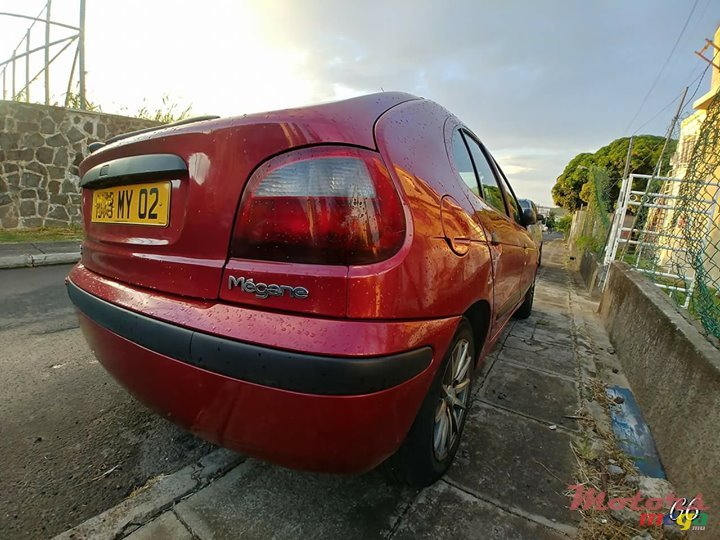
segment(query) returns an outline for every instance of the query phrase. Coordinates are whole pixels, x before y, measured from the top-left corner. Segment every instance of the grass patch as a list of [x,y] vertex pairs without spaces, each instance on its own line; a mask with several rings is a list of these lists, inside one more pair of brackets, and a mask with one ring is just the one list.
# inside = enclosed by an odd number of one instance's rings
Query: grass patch
[[598,255],[601,255],[604,249],[605,245],[604,239],[602,239],[590,236],[581,236],[576,240],[575,244],[580,251],[591,251]]
[[137,496],[149,489],[159,482],[166,475],[161,474],[147,481],[143,486],[135,487],[127,497],[129,499]]
[[[580,414],[581,418],[580,423],[583,429],[581,435],[575,439],[571,445],[571,449],[576,461],[576,480],[586,488],[593,488],[598,492],[602,491],[608,494],[608,498],[619,497],[631,497],[637,490],[626,482],[626,476],[638,474],[635,464],[619,447],[612,431],[607,431],[599,425],[589,411],[581,410]],[[583,540],[630,540],[646,531],[659,535],[652,538],[662,538],[662,531],[649,531],[633,524],[616,520],[609,511],[586,510],[582,508],[578,510],[584,516],[578,530],[577,538]],[[607,412],[612,405],[606,393],[605,384],[598,379],[590,379],[586,383],[587,398],[598,403]],[[617,476],[609,474],[608,467],[611,460],[625,471],[625,475]]]
[[7,230],[0,229],[0,243],[44,242],[51,241],[62,241],[81,240],[83,236],[82,226],[76,225],[74,226],[46,228]]

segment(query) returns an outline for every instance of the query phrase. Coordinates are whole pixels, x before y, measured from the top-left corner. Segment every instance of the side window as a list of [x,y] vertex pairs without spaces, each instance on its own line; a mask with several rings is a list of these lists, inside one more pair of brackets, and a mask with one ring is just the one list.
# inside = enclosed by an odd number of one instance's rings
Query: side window
[[453,135],[452,142],[452,148],[455,165],[462,179],[465,183],[476,195],[480,196],[477,180],[471,159],[462,136],[459,131],[456,130]]
[[490,164],[483,151],[478,144],[473,138],[466,136],[465,138],[469,147],[483,191],[482,198],[490,205],[496,209],[502,214],[506,214],[505,203],[504,205],[502,194],[495,175]]
[[509,205],[513,218],[518,224],[522,224],[522,220],[520,208],[518,203],[514,195],[504,174],[495,161],[496,167],[500,174],[500,180],[503,185],[503,190],[505,193],[506,199]]

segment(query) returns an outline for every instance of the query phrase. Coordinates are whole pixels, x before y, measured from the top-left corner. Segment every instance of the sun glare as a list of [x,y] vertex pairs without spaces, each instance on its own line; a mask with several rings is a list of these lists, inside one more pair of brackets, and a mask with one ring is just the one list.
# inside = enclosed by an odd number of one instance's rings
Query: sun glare
[[[112,111],[135,110],[144,104],[153,107],[163,93],[182,106],[192,105],[193,114],[210,114],[233,115],[300,105],[313,99],[313,83],[302,75],[305,58],[302,50],[273,45],[277,38],[260,19],[267,15],[261,3],[254,4],[227,2],[211,10],[204,10],[199,2],[178,2],[170,13],[164,5],[132,0],[121,4],[95,4],[93,17],[98,22],[89,28],[89,85],[93,90],[93,98]],[[149,88],[157,88],[158,92],[148,92]],[[281,33],[283,28],[278,27],[274,32]]]

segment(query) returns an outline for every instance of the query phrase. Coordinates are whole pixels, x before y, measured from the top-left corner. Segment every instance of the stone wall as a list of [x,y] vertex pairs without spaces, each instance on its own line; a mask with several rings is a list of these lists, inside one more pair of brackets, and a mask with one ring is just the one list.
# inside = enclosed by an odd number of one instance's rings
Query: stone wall
[[0,100],[0,228],[7,229],[64,226],[81,223],[81,197],[79,188],[78,165],[88,153],[87,145],[92,142],[105,140],[117,134],[158,125],[158,122],[96,112],[81,111],[49,106]]

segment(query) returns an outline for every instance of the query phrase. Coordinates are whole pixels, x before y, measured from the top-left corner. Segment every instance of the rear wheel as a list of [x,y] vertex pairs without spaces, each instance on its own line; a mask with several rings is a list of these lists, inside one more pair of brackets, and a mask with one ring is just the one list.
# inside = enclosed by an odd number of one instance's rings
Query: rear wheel
[[534,292],[535,284],[534,280],[532,284],[527,292],[523,303],[522,304],[513,315],[515,318],[522,319],[527,319],[531,315],[533,306],[534,298]]
[[385,471],[393,480],[419,487],[431,484],[441,477],[451,465],[460,442],[469,405],[475,359],[475,346],[471,327],[467,319],[462,319],[453,341],[444,360],[437,373],[406,439],[397,453],[387,460],[384,466]]

